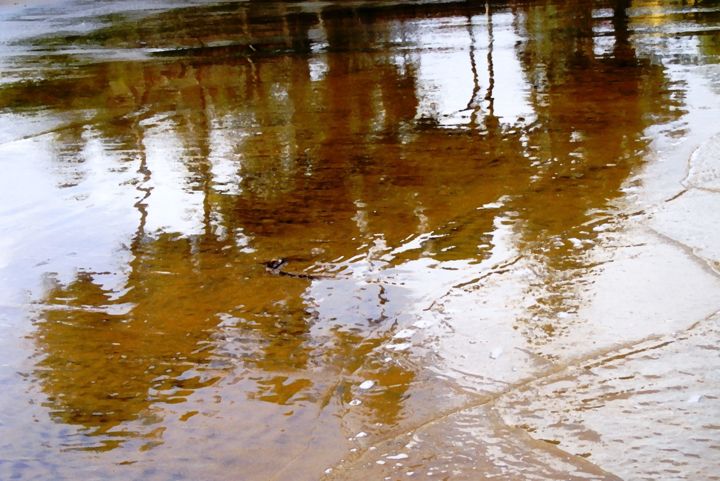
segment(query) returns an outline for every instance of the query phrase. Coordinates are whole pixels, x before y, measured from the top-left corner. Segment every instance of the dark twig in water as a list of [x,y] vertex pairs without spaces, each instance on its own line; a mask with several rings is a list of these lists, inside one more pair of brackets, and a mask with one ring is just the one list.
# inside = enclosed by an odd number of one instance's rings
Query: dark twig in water
[[283,267],[287,265],[289,261],[285,258],[277,258],[264,263],[267,272],[275,275],[303,279],[307,279],[311,280],[332,278],[332,276],[326,275],[312,274],[297,272],[291,272],[283,270]]

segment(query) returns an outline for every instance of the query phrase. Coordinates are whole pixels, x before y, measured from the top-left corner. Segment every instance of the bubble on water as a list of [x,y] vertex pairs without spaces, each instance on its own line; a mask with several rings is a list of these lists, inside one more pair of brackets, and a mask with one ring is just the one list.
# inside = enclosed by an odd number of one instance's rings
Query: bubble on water
[[324,470],[325,475],[326,474],[330,474],[331,473],[333,469],[332,468],[328,468]]
[[354,399],[347,403],[351,406],[357,406],[363,403],[362,402],[360,399]]
[[398,331],[393,337],[397,339],[407,339],[413,336],[415,332],[414,330],[410,329],[403,329],[399,331]]
[[497,347],[491,351],[490,355],[489,355],[491,359],[497,359],[501,356],[503,352],[503,348],[501,347]]
[[572,245],[573,247],[577,249],[581,249],[583,247],[583,243],[580,239],[574,238],[569,238],[568,240]]
[[400,454],[389,456],[387,456],[387,459],[394,460],[399,460],[406,459],[409,457],[408,454],[402,453],[398,453]]
[[700,402],[702,399],[703,398],[703,394],[694,394],[687,399],[687,403],[691,403],[691,404]]
[[412,343],[408,342],[403,343],[394,344],[387,346],[387,348],[393,351],[403,351],[407,350],[412,347]]
[[366,380],[359,385],[359,389],[363,390],[367,390],[372,388],[375,384],[375,381],[371,380]]
[[368,436],[369,435],[365,432],[362,432],[362,431],[358,433],[354,436],[354,439],[358,439],[363,438]]
[[381,465],[383,465],[387,463],[383,460],[378,460],[377,459],[376,464]]

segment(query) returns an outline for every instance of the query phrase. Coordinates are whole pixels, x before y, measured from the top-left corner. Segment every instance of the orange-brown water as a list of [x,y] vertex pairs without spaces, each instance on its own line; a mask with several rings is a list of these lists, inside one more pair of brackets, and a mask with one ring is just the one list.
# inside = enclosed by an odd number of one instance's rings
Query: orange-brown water
[[223,2],[50,2],[0,6],[0,480],[73,480],[558,479],[720,479],[720,317],[720,197],[720,8],[716,2],[616,2]]

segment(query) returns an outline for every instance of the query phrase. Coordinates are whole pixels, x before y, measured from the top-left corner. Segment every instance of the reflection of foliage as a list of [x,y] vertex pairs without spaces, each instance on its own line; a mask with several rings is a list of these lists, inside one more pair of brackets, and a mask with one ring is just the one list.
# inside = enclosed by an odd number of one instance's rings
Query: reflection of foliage
[[312,381],[305,379],[290,379],[286,376],[276,376],[269,379],[263,379],[258,382],[258,393],[251,396],[262,401],[285,405],[291,400],[295,402],[308,400],[307,395],[299,397],[295,396],[299,393],[305,391],[312,386]]
[[45,354],[37,366],[35,373],[47,395],[52,415],[66,423],[83,425],[91,435],[102,436],[101,445],[92,449],[107,449],[117,446],[125,438],[136,434],[118,426],[145,416],[150,405],[159,402],[169,403],[180,402],[193,391],[213,383],[215,379],[205,379],[199,374],[182,376],[189,370],[204,365],[208,354],[198,350],[198,336],[174,335],[159,326],[137,320],[122,311],[128,307],[111,301],[113,293],[105,291],[86,274],[82,274],[68,287],[58,286],[49,293],[42,320],[38,323],[37,338],[38,345]]
[[611,52],[600,55],[594,51],[593,19],[590,9],[581,9],[569,4],[554,4],[530,9],[523,36],[529,40],[518,50],[526,76],[533,86],[531,97],[540,126],[530,134],[532,144],[540,147],[539,154],[532,159],[537,168],[528,187],[532,194],[532,202],[518,200],[512,204],[522,218],[522,235],[528,251],[534,253],[541,264],[536,269],[544,273],[533,288],[537,302],[522,327],[530,337],[544,339],[557,335],[565,326],[565,321],[557,319],[557,313],[576,310],[578,281],[583,277],[587,260],[583,253],[596,242],[597,232],[585,226],[596,211],[613,211],[612,201],[620,196],[623,183],[642,160],[649,141],[644,135],[645,129],[654,123],[666,121],[679,114],[671,99],[663,67],[638,57],[628,40],[628,20],[625,9],[629,2],[617,0],[612,21],[614,29],[614,46]]
[[116,300],[116,293],[103,290],[89,274],[81,274],[68,286],[57,286],[47,294],[42,320],[38,324],[38,343],[45,356],[38,366],[36,374],[48,396],[54,412],[66,422],[85,425],[93,434],[111,435],[118,424],[135,419],[151,404],[158,402],[173,403],[182,401],[195,390],[212,384],[217,378],[204,376],[202,366],[206,364],[211,353],[202,347],[214,324],[215,306],[206,299],[218,292],[217,286],[202,277],[202,273],[186,262],[188,243],[157,243],[153,249],[162,252],[162,257],[155,259],[145,254],[136,259],[126,295]]
[[704,34],[699,35],[699,49],[703,52],[704,56],[710,59],[714,59],[716,63],[720,58],[720,39],[716,32],[707,32]]
[[[35,371],[57,419],[86,426],[93,433],[111,435],[120,424],[136,419],[155,402],[179,402],[218,379],[208,366],[221,364],[223,373],[237,366],[219,356],[249,338],[239,361],[256,375],[252,399],[287,405],[338,396],[344,404],[353,396],[344,378],[367,369],[385,390],[368,398],[364,405],[376,421],[391,424],[401,419],[403,402],[414,376],[413,370],[376,362],[374,351],[389,333],[333,329],[327,340],[312,338],[312,323],[342,325],[343,319],[319,319],[306,307],[307,280],[273,277],[263,272],[262,261],[287,255],[300,270],[315,262],[352,258],[378,239],[393,247],[417,233],[436,232],[446,236],[427,243],[425,254],[440,260],[484,258],[498,218],[514,224],[522,248],[537,260],[540,279],[533,285],[538,321],[524,319],[526,330],[553,336],[562,328],[546,319],[571,303],[573,283],[582,276],[583,260],[566,241],[571,236],[592,244],[597,234],[582,228],[596,210],[608,209],[631,171],[641,163],[647,125],[668,114],[670,104],[663,69],[635,56],[624,30],[616,31],[616,51],[604,57],[593,53],[593,19],[587,6],[557,3],[530,9],[525,24],[516,24],[526,42],[516,47],[537,121],[510,125],[491,115],[468,128],[446,129],[437,117],[418,118],[419,66],[417,56],[396,57],[390,22],[430,15],[471,14],[484,7],[462,4],[350,9],[335,7],[316,13],[298,12],[289,4],[252,2],[173,10],[137,21],[113,18],[110,26],[87,35],[46,39],[45,45],[151,46],[173,51],[152,59],[97,62],[55,71],[43,79],[0,86],[0,103],[18,110],[42,108],[70,118],[71,126],[57,133],[58,164],[81,163],[85,139],[77,125],[91,124],[105,146],[141,163],[135,187],[143,194],[136,206],[141,212],[126,290],[121,296],[104,290],[86,273],[48,293],[37,331],[37,346],[44,356]],[[203,195],[202,234],[188,239],[178,233],[145,232],[144,219],[154,206],[147,141],[151,127],[180,139],[182,147],[173,160],[187,167],[182,189]],[[233,189],[220,190],[213,168],[216,160],[233,164]],[[324,398],[310,371],[324,368],[341,378]],[[68,186],[87,180],[76,169],[60,168],[61,185]],[[239,321],[219,339],[219,316],[229,313]],[[500,211],[476,208],[503,198]],[[249,245],[237,246],[231,235],[241,231]],[[414,251],[396,256],[395,264],[422,254]],[[312,77],[311,66],[322,64],[324,74]],[[320,32],[328,44],[315,53]],[[616,17],[614,26],[627,29],[627,21]]]
[[[174,240],[166,237],[138,244],[125,294],[118,299],[116,293],[106,291],[88,274],[81,274],[68,286],[58,285],[48,293],[37,329],[38,346],[45,355],[38,365],[35,374],[48,396],[48,403],[56,417],[66,423],[83,425],[94,435],[123,437],[133,433],[115,430],[118,425],[137,419],[154,403],[178,403],[197,390],[217,382],[218,369],[209,369],[215,355],[211,334],[218,324],[218,313],[231,311],[241,301],[249,312],[264,310],[257,303],[267,302],[268,286],[262,287],[263,277],[253,287],[242,280],[248,274],[238,265],[235,277],[223,264],[227,262],[226,250],[219,250],[208,244],[201,245],[199,253],[192,254],[198,246],[188,239]],[[299,343],[288,343],[286,326],[274,321],[254,326],[270,343],[258,346],[264,355],[259,362],[268,370],[303,369],[308,349],[302,347],[303,337],[296,332],[290,333]],[[299,292],[291,295],[285,290],[291,301],[299,298]],[[279,403],[285,389],[277,389]],[[302,291],[302,284],[294,285]]]
[[[138,341],[127,329],[120,315],[113,315],[101,309],[108,305],[111,293],[104,292],[101,287],[94,284],[89,275],[80,275],[71,285],[64,289],[58,286],[47,294],[48,308],[43,314],[44,320],[38,325],[37,340],[46,356],[41,360],[35,373],[48,389],[49,401],[56,405],[54,412],[66,422],[81,424],[98,429],[106,423],[110,412],[117,423],[110,423],[102,430],[109,431],[119,422],[134,419],[138,412],[146,407],[146,383],[140,381],[141,387],[137,386],[137,377],[127,374],[135,370],[140,357],[126,355],[138,348]],[[145,371],[147,365],[140,368],[140,373]],[[144,343],[139,343],[141,350],[145,347]],[[87,357],[94,358],[89,364]]]
[[[616,50],[606,56],[593,53],[593,19],[588,11],[570,6],[553,5],[552,7],[531,9],[528,24],[539,31],[528,31],[525,35],[528,39],[519,53],[528,78],[533,84],[531,96],[540,126],[533,131],[533,145],[539,146],[540,156],[533,159],[538,166],[532,184],[536,199],[522,208],[527,212],[529,235],[546,237],[559,234],[568,228],[579,226],[585,220],[589,208],[602,209],[608,207],[607,202],[620,195],[619,187],[640,160],[648,141],[643,135],[643,130],[662,116],[669,120],[672,109],[663,68],[645,59],[636,59],[634,53],[623,41],[627,36],[627,22],[616,22],[624,31],[616,31]],[[558,205],[558,196],[565,201]]]
[[[387,352],[377,349],[386,338],[370,336],[358,329],[332,328],[332,342],[324,354],[327,364],[339,370],[341,380],[334,388],[332,394],[337,394],[341,402],[346,405],[352,402],[359,393],[347,379],[361,373],[378,384],[378,390],[365,396],[362,409],[378,422],[390,426],[398,423],[402,416],[403,402],[410,385],[415,378],[415,373],[411,370],[396,364],[386,362]],[[326,403],[330,400],[326,399],[322,403]]]
[[[47,404],[56,420],[85,427],[89,435],[100,436],[99,444],[87,448],[111,449],[130,436],[156,437],[156,431],[148,432],[133,420],[143,421],[153,404],[182,403],[197,390],[207,388],[238,367],[238,361],[253,373],[256,388],[247,393],[250,399],[284,405],[300,405],[317,402],[325,395],[317,391],[332,380],[325,378],[318,387],[310,378],[313,367],[320,367],[341,378],[358,370],[368,361],[368,355],[383,339],[358,335],[348,340],[339,330],[329,339],[311,340],[308,329],[315,318],[302,299],[308,281],[260,274],[263,267],[232,259],[243,258],[211,240],[159,237],[134,244],[135,256],[124,293],[118,297],[117,293],[103,289],[88,273],[79,274],[68,286],[57,285],[47,293],[37,325],[36,343],[43,356],[34,373],[47,397]],[[376,372],[378,379],[388,376],[388,394],[399,398],[408,386],[400,382],[413,379],[412,372],[394,367],[390,372],[383,368]],[[400,403],[377,400],[371,404],[378,420],[396,420]],[[216,335],[223,313],[231,313],[236,322],[221,329],[222,336]],[[342,396],[341,391],[328,391],[329,396]]]
[[[370,133],[367,118],[381,107],[365,104],[367,91],[379,91],[387,106],[386,128],[394,129],[399,120],[412,121],[414,84],[411,76],[400,77],[393,65],[378,66],[384,84],[378,88],[370,74],[353,96],[337,94],[353,86],[333,84],[333,77],[322,87],[309,82],[307,59],[275,60],[254,63],[229,57],[217,63],[196,62],[183,58],[160,63],[112,62],[87,66],[79,79],[51,78],[34,83],[12,85],[0,92],[11,104],[25,106],[35,102],[58,111],[98,112],[92,120],[109,147],[125,153],[123,157],[141,159],[141,224],[131,248],[134,257],[124,295],[111,301],[114,293],[103,291],[87,274],[65,287],[59,286],[46,298],[48,308],[38,326],[39,348],[47,354],[36,372],[53,408],[65,422],[84,425],[94,434],[107,434],[116,426],[137,418],[155,402],[178,402],[218,378],[201,374],[215,357],[234,350],[220,348],[240,333],[252,333],[253,345],[245,348],[244,365],[256,372],[257,391],[248,393],[251,398],[281,404],[295,404],[314,399],[313,382],[296,375],[307,369],[310,351],[309,320],[301,295],[308,281],[266,276],[260,261],[298,248],[278,241],[293,238],[299,246],[306,246],[308,237],[328,249],[346,251],[348,247],[328,216],[354,212],[353,198],[342,192],[351,162],[351,144]],[[153,175],[145,160],[147,129],[157,125],[153,119],[170,112],[168,124],[181,140],[188,174],[186,189],[204,193],[204,236],[188,239],[143,232],[147,209],[152,209],[152,189],[144,185]],[[222,127],[239,129],[245,134],[233,142],[232,149],[243,159],[238,188],[242,195],[229,196],[213,190],[209,160],[214,122],[230,122]],[[220,313],[231,313],[240,320],[224,339],[213,337]],[[83,161],[83,136],[74,136],[68,144],[69,154],[57,161]],[[330,68],[343,73],[353,70],[354,57],[336,54],[328,59]],[[73,336],[66,327],[82,324],[86,317],[98,324],[91,335]],[[227,232],[245,231],[253,241],[252,250],[239,249]],[[115,331],[107,325],[118,326],[135,341],[102,343],[103,337]],[[130,307],[108,325],[103,312],[119,303]],[[69,360],[78,366],[78,379],[65,377],[60,367]],[[394,101],[396,85],[405,88],[409,106]],[[54,309],[57,299],[68,304],[68,311]],[[328,121],[334,128],[326,133],[317,128]],[[115,393],[126,403],[121,410],[116,407]],[[328,204],[336,207],[333,213],[319,214]],[[333,146],[348,143],[343,152]],[[329,114],[320,102],[331,104]],[[212,223],[222,221],[219,232]],[[224,359],[219,365],[233,369]],[[147,109],[150,114],[134,114]]]

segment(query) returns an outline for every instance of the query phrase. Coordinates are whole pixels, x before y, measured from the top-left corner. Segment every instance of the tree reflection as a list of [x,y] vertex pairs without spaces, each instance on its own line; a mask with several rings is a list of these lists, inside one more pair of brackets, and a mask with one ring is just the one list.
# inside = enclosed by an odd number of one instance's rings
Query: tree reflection
[[[343,318],[322,318],[313,305],[324,301],[307,297],[312,278],[271,276],[262,263],[287,256],[294,271],[366,255],[375,243],[397,248],[414,235],[432,232],[446,237],[386,262],[394,266],[423,255],[442,261],[458,259],[483,260],[491,255],[486,240],[500,217],[513,221],[520,249],[542,266],[534,314],[545,317],[572,304],[572,284],[584,275],[582,253],[572,251],[568,238],[592,245],[597,233],[584,227],[597,210],[608,210],[631,172],[640,164],[647,141],[642,132],[670,108],[663,68],[637,57],[629,40],[625,2],[618,0],[613,16],[614,48],[610,53],[595,54],[592,11],[584,3],[549,3],[518,11],[515,35],[525,40],[516,46],[535,120],[509,121],[498,116],[494,102],[503,85],[495,83],[493,10],[482,22],[488,36],[486,97],[482,97],[475,23],[486,7],[468,4],[356,7],[250,2],[171,10],[137,22],[123,21],[83,36],[42,39],[44,46],[97,45],[109,48],[146,46],[161,49],[143,59],[82,64],[83,76],[70,78],[68,70],[36,81],[1,86],[0,101],[18,109],[43,108],[59,116],[67,114],[100,137],[106,150],[116,152],[124,168],[137,170],[134,182],[114,187],[136,190],[137,229],[127,248],[132,256],[122,288],[106,290],[96,274],[82,273],[65,285],[55,285],[44,298],[35,341],[42,356],[35,374],[58,421],[85,426],[91,434],[122,437],[124,425],[143,416],[153,404],[180,402],[243,367],[254,382],[247,398],[282,405],[329,406],[328,397],[350,403],[350,379],[360,371],[370,373],[386,390],[366,403],[370,417],[377,423],[399,423],[408,390],[416,375],[411,364],[377,363],[378,348],[392,337],[395,319],[360,315],[359,303],[384,303],[381,295],[369,302],[349,295]],[[448,128],[440,117],[420,114],[422,53],[412,53],[424,37],[419,17],[454,16],[466,20],[473,82],[468,125]],[[82,163],[86,140],[81,129],[70,126],[57,135],[60,184],[67,188],[87,180],[66,167]],[[192,226],[192,232],[149,222],[174,209]],[[522,320],[530,338],[547,324]],[[201,199],[199,213],[186,213],[190,197]],[[166,201],[160,195],[162,181],[178,196]],[[479,207],[505,198],[501,213]],[[325,337],[312,333],[316,325],[330,326]],[[179,185],[162,176],[181,171]],[[235,320],[230,328],[221,324],[228,316]],[[333,286],[334,278],[317,279]],[[552,324],[544,333],[562,328]]]
[[[302,297],[309,281],[268,276],[261,262],[278,255],[290,255],[300,267],[310,261],[308,247],[320,245],[327,257],[348,256],[358,247],[337,236],[343,231],[353,236],[357,192],[345,192],[356,158],[370,158],[375,147],[362,138],[385,131],[396,136],[396,123],[413,121],[415,100],[412,67],[401,74],[386,56],[363,53],[369,39],[348,47],[342,25],[348,19],[337,13],[324,20],[330,42],[359,53],[328,54],[326,79],[317,86],[310,79],[308,58],[293,56],[255,60],[227,58],[211,63],[182,58],[161,63],[115,62],[88,66],[81,81],[60,78],[7,88],[2,94],[16,102],[30,104],[39,90],[55,92],[57,96],[40,104],[60,112],[74,109],[95,111],[92,130],[102,137],[106,148],[137,168],[139,227],[129,247],[132,257],[123,289],[110,291],[103,288],[98,276],[85,272],[66,285],[57,284],[45,297],[37,332],[38,348],[44,354],[36,372],[55,417],[63,422],[85,426],[89,434],[106,436],[96,450],[115,446],[135,428],[127,425],[145,415],[152,404],[181,402],[198,389],[209,387],[235,367],[225,359],[220,370],[211,368],[233,335],[253,333],[255,342],[239,360],[254,373],[257,389],[248,393],[249,398],[283,405],[312,402],[322,396],[304,371],[311,369],[310,359],[326,356],[309,337],[309,328],[316,320]],[[159,128],[180,140],[179,161],[187,172],[180,189],[202,196],[201,235],[186,236],[149,230],[148,223],[156,203],[156,168],[161,160],[150,131]],[[235,195],[224,195],[215,188],[212,160],[219,135],[224,152],[242,163]],[[83,163],[85,138],[66,128],[56,140],[69,154],[56,157],[59,165]],[[403,392],[414,374],[392,367],[388,372],[389,393]],[[238,320],[227,339],[215,339],[221,316],[231,312]],[[400,404],[393,401],[375,409],[378,421],[395,421]],[[376,63],[383,80],[378,87],[367,72],[355,75],[359,68]],[[357,346],[346,345],[340,331],[330,347],[352,353]],[[384,333],[365,333],[362,340],[377,347]],[[73,176],[74,183],[65,181],[63,187],[69,188],[84,180]],[[393,103],[399,88],[407,101]],[[238,245],[237,232],[253,243]],[[382,111],[386,125],[373,125]],[[350,103],[343,91],[355,91]],[[336,375],[343,376],[353,372],[341,368]],[[241,135],[232,140],[232,129],[238,129]],[[68,362],[78,368],[65,371]],[[362,181],[362,173],[349,183]]]
[[531,97],[538,125],[529,132],[531,144],[539,146],[538,154],[532,158],[535,169],[528,183],[529,195],[517,197],[511,205],[520,212],[523,249],[536,256],[542,266],[536,270],[544,273],[531,290],[538,302],[521,324],[531,339],[541,342],[570,328],[557,314],[577,311],[580,300],[579,290],[592,262],[585,253],[598,242],[598,222],[593,220],[597,212],[613,213],[616,209],[613,202],[621,196],[623,184],[642,161],[650,140],[645,134],[646,128],[660,121],[667,121],[678,114],[673,108],[664,68],[648,59],[638,58],[629,39],[628,1],[618,0],[612,6],[612,49],[600,53],[594,42],[608,37],[598,37],[593,31],[606,20],[595,17],[593,10],[570,3],[550,3],[529,9],[520,36],[527,39],[518,50],[526,76],[533,86]]

